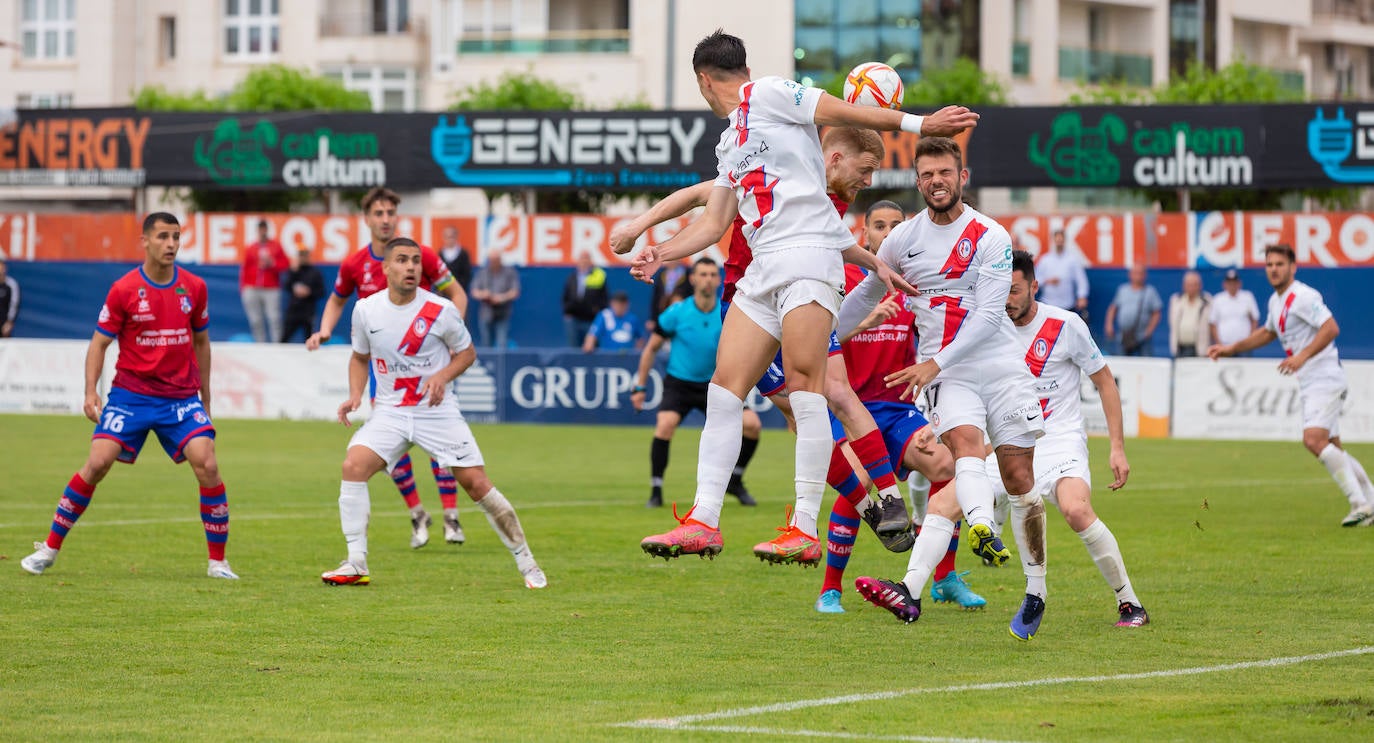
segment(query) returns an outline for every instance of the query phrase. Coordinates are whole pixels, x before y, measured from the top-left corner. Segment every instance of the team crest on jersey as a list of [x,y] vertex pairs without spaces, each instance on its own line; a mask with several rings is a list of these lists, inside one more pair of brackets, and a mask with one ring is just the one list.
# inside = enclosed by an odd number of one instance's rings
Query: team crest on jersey
[[209,423],[209,419],[203,410],[198,410],[193,413],[193,419],[196,423],[204,425]]
[[1049,345],[1044,338],[1036,338],[1032,348],[1032,353],[1036,358],[1043,359],[1047,357],[1049,352]]
[[952,250],[947,260],[940,270],[949,280],[959,279],[967,272],[978,249],[978,243],[988,229],[975,220],[970,222],[964,229]]
[[192,310],[192,306],[188,296],[183,295],[179,297],[179,303],[181,311],[185,314],[190,314]]
[[139,300],[137,307],[137,312],[142,313],[146,313],[150,312],[150,303],[148,302],[145,288],[139,286],[137,293]]
[[429,326],[427,320],[423,317],[416,317],[413,322],[412,329],[415,335],[422,336],[426,335]]

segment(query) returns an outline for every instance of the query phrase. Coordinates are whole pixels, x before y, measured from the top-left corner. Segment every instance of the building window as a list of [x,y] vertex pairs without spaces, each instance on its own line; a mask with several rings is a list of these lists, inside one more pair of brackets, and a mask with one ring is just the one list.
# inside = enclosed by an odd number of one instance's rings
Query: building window
[[75,53],[75,0],[22,0],[20,30],[22,53],[24,60],[60,60],[71,59]]
[[393,34],[404,33],[409,30],[409,0],[372,0],[372,31],[376,34]]
[[73,106],[73,95],[69,93],[58,93],[46,92],[44,93],[21,93],[17,95],[16,107],[23,109],[36,109],[69,108]]
[[416,79],[415,70],[408,68],[365,66],[346,66],[338,68],[325,68],[322,75],[337,80],[348,90],[366,93],[369,97],[374,111],[413,111],[417,108]]
[[806,84],[825,86],[861,62],[878,61],[891,65],[909,81],[919,79],[922,47],[921,26],[921,0],[877,0],[861,3],[848,0],[795,0],[795,20],[794,53],[796,78]]
[[159,60],[165,63],[176,59],[176,18],[169,16],[164,16],[159,18]]
[[279,0],[224,0],[225,56],[240,59],[264,59],[273,57],[280,51]]

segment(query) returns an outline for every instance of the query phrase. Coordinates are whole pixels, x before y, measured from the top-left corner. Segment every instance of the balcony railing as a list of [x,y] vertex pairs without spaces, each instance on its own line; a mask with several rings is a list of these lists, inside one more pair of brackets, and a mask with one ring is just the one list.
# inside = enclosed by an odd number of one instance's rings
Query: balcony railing
[[1126,54],[1090,49],[1059,47],[1059,78],[1095,84],[1113,82],[1145,87],[1152,85],[1152,60],[1150,56]]
[[1313,0],[1312,5],[1313,22],[1319,22],[1323,20],[1342,20],[1368,24],[1374,22],[1374,3],[1369,0]]
[[370,36],[379,35],[401,35],[409,33],[412,25],[410,19],[404,17],[389,21],[386,15],[369,12],[342,13],[333,12],[319,17],[320,27],[319,33],[321,38]]
[[1026,41],[1017,41],[1012,44],[1011,67],[1012,76],[1022,78],[1029,77],[1030,73],[1030,43]]
[[629,51],[629,30],[565,30],[550,31],[540,36],[524,36],[509,34],[468,35],[459,39],[457,47],[460,54],[506,53],[529,54],[572,53],[624,53]]

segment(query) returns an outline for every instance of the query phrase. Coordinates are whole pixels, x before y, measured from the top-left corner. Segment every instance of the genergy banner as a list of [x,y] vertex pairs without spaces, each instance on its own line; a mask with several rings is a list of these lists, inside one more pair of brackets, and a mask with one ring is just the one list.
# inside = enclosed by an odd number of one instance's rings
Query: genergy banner
[[[1082,255],[1090,267],[1119,268],[1139,264],[1162,268],[1262,267],[1264,246],[1282,241],[1294,246],[1301,265],[1327,267],[1374,267],[1374,217],[1363,213],[1288,213],[1192,212],[1167,214],[1139,213],[998,216],[1017,246],[1037,255],[1051,248],[1054,232],[1063,230],[1068,249]],[[432,246],[438,244],[444,228],[456,227],[460,240],[480,265],[491,253],[500,253],[508,264],[526,266],[559,266],[573,264],[581,254],[589,255],[597,265],[627,266],[632,256],[613,255],[608,243],[610,233],[628,218],[596,215],[517,215],[482,217],[401,216],[398,232]],[[198,213],[183,217],[182,261],[194,264],[238,264],[243,248],[256,240],[258,220],[268,221],[271,234],[288,248],[307,248],[318,263],[336,263],[371,240],[361,216]],[[11,259],[45,261],[141,261],[138,216],[129,213],[81,214],[0,213],[0,252]],[[660,244],[689,224],[691,216],[672,219],[648,231],[637,244]],[[852,215],[845,220],[858,241],[862,240],[862,215]],[[728,251],[727,238],[706,253],[719,261]]]

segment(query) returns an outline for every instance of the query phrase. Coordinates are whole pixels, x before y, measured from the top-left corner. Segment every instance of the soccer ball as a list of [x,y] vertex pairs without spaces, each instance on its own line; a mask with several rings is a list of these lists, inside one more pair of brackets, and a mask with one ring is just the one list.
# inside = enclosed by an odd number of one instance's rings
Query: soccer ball
[[848,73],[844,86],[844,99],[852,104],[892,109],[900,109],[903,101],[904,86],[900,76],[892,67],[880,62],[861,63]]

